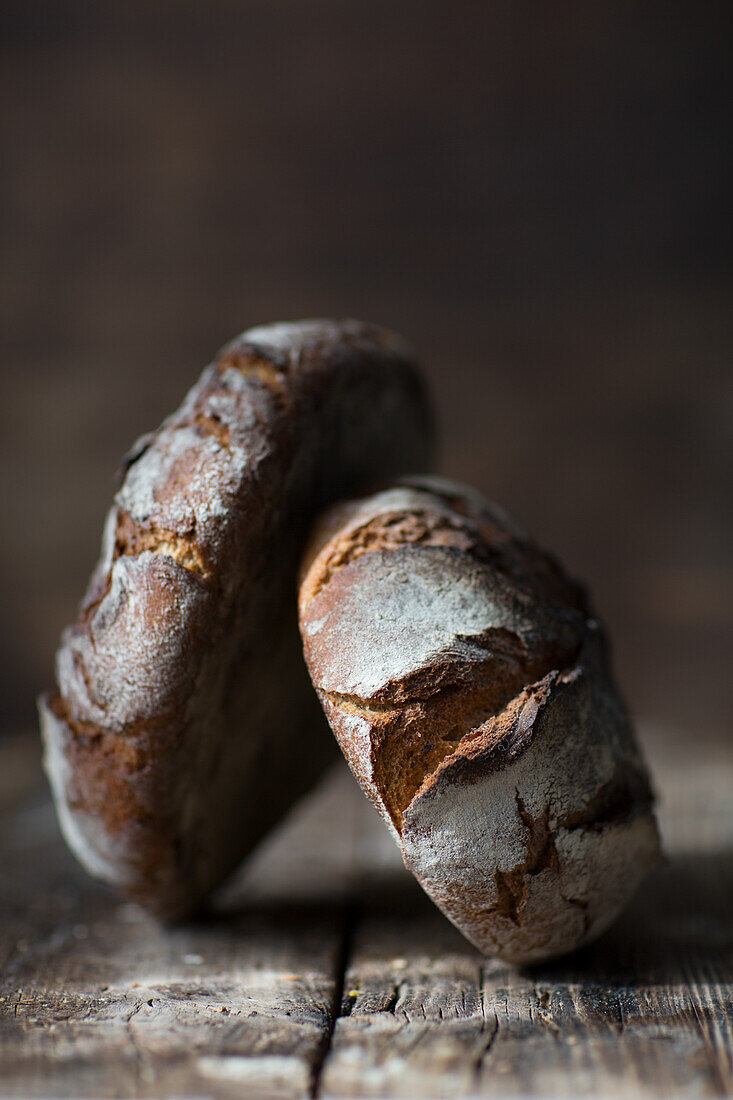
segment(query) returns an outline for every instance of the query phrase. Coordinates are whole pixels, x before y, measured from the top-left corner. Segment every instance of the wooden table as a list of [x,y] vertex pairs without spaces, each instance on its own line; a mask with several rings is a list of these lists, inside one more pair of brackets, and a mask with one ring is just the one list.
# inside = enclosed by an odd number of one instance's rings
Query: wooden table
[[0,746],[0,844],[2,989],[0,993],[0,1096],[88,1097],[505,1096],[730,1096],[733,1085],[733,767],[728,747],[646,730],[644,734],[661,797],[660,816],[668,856],[615,927],[596,945],[563,961],[524,971],[480,957],[430,904],[401,866],[397,850],[344,767],[337,768],[253,858],[227,892],[218,915],[200,926],[166,930],[86,877],[63,846],[39,768],[35,738],[16,738]]

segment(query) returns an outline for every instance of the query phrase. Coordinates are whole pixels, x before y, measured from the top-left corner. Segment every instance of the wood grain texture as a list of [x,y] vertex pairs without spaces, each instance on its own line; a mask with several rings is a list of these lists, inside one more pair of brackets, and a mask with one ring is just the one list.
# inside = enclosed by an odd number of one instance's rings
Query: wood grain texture
[[326,1094],[341,1096],[548,1095],[690,1096],[731,1094],[732,1072],[733,949],[729,916],[733,885],[733,861],[716,856],[672,858],[612,930],[594,947],[553,965],[522,972],[505,965],[481,961],[435,913],[392,910],[368,917],[358,930],[345,981],[345,994],[324,1078]]
[[0,953],[3,977],[0,995],[0,1093],[5,1096],[241,1096],[299,1096],[309,1092],[312,1070],[327,1033],[340,949],[336,911],[316,905],[275,909],[265,901],[246,908],[235,907],[197,926],[166,929],[86,878],[60,843],[53,811],[44,793],[37,793],[4,820],[2,838]]
[[645,738],[661,797],[660,817],[669,857],[617,923],[594,947],[552,964],[525,970],[483,959],[432,906],[399,862],[397,848],[345,769],[337,769],[246,864],[207,923],[167,930],[86,878],[63,847],[40,776],[35,743],[18,738],[3,746],[0,789],[0,1097],[335,1096],[733,1096],[733,814],[730,797],[733,761],[722,745],[695,760],[694,740],[658,731]]

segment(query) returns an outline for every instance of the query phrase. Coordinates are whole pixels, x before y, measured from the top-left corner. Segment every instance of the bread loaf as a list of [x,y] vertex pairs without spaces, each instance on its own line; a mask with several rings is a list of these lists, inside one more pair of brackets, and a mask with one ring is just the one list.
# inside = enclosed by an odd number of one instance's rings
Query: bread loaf
[[311,321],[250,329],[223,349],[173,415],[131,451],[104,531],[102,552],[75,625],[65,630],[57,656],[58,692],[40,700],[46,764],[66,840],[89,869],[163,917],[176,918],[194,911],[268,829],[317,778],[330,755],[332,742],[303,666],[295,609],[297,563],[304,534],[318,509],[345,493],[366,490],[374,480],[422,468],[430,461],[430,421],[425,392],[408,349],[390,332],[356,322]]
[[310,674],[332,728],[352,770],[401,847],[405,863],[438,906],[481,951],[517,962],[542,960],[590,941],[607,927],[659,854],[648,776],[625,709],[611,679],[602,629],[589,612],[584,592],[502,512],[471,490],[431,479],[410,479],[371,497],[335,507],[317,524],[303,565],[299,600],[302,641]]

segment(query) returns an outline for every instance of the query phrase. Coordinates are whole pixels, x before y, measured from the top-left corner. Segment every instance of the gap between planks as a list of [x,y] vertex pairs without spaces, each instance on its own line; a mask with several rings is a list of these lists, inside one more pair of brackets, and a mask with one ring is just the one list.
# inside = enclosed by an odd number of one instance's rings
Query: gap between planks
[[328,1018],[328,1024],[321,1043],[316,1052],[311,1070],[311,1076],[309,1097],[314,1100],[319,1097],[324,1066],[332,1045],[334,1034],[339,1018],[347,1014],[344,1010],[346,1003],[344,995],[346,972],[348,967],[357,915],[355,906],[349,904],[343,912],[339,950],[334,971],[333,993]]

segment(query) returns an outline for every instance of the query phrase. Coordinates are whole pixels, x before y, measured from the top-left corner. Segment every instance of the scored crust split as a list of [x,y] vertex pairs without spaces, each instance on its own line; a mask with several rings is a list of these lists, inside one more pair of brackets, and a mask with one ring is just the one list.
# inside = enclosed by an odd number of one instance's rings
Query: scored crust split
[[268,829],[319,776],[330,757],[332,743],[303,665],[295,611],[296,574],[302,539],[317,510],[341,496],[365,490],[382,478],[421,469],[430,462],[431,430],[426,394],[409,352],[393,333],[357,322],[312,321],[251,329],[223,349],[171,417],[132,450],[104,530],[102,552],[75,624],[65,630],[57,656],[58,692],[39,701],[47,767],[66,840],[89,869],[163,917],[181,917],[195,910]]
[[370,498],[336,506],[317,524],[301,570],[300,623],[306,661],[326,715],[354,774],[400,844],[405,862],[429,895],[466,936],[485,953],[518,962],[540,961],[591,940],[608,926],[659,854],[648,776],[625,709],[611,680],[602,631],[588,611],[585,593],[501,511],[474,492],[446,481],[410,478]]

